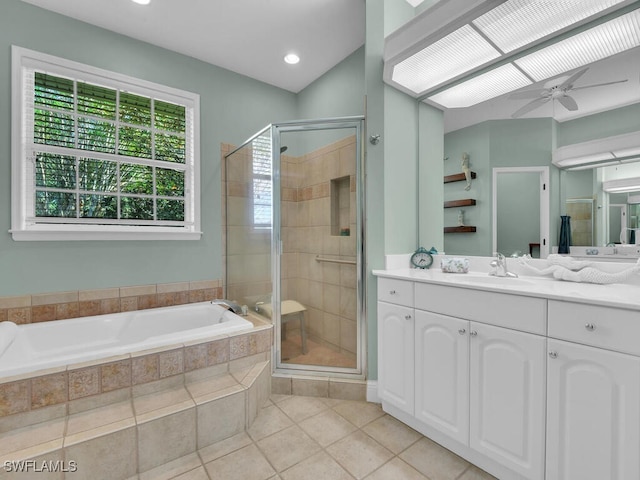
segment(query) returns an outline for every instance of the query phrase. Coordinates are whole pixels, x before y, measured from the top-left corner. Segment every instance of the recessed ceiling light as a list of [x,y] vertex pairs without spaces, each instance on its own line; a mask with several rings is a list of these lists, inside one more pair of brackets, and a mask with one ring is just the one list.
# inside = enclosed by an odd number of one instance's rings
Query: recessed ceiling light
[[151,0],[131,0],[135,3],[143,5],[147,5],[149,4]]
[[300,62],[300,57],[297,55],[293,53],[289,53],[284,57],[284,61],[287,63],[292,65]]

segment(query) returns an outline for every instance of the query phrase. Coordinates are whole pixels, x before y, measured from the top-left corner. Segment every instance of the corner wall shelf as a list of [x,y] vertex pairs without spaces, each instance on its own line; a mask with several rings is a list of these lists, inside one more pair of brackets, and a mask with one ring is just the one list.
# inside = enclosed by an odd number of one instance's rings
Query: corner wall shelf
[[476,227],[474,226],[457,226],[455,227],[444,227],[444,233],[475,233],[476,231]]
[[[466,178],[464,173],[459,173],[457,174],[449,175],[444,177],[444,184],[449,183],[462,181],[466,181]],[[477,177],[476,172],[471,172],[471,178],[474,179]]]
[[444,202],[444,208],[451,208],[467,206],[475,206],[476,204],[476,200],[474,199],[459,199],[461,200],[456,200],[448,201]]

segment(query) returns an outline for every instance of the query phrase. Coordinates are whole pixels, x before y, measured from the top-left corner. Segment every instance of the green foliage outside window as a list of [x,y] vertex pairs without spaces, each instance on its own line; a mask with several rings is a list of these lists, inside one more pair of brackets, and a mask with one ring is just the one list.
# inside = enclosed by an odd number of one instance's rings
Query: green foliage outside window
[[185,160],[186,107],[127,92],[36,72],[34,92],[34,142],[43,146],[60,147],[74,151],[63,155],[42,151],[35,154],[35,213],[37,217],[181,221],[185,221],[185,167],[165,168],[144,163],[145,159],[184,165]]

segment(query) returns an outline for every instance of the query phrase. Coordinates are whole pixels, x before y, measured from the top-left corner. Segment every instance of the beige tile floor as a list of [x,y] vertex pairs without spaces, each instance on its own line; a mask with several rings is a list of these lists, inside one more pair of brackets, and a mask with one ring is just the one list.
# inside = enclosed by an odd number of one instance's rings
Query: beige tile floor
[[347,401],[324,398],[283,395],[274,395],[261,411],[249,430],[135,477],[141,480],[350,480],[356,479],[379,480],[495,480],[493,477],[445,449],[383,412],[379,405],[358,401]]

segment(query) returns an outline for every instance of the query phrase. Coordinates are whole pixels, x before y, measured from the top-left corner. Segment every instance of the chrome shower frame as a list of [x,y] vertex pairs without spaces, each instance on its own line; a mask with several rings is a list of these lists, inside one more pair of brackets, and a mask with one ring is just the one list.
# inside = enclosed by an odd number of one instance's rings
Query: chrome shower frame
[[[364,379],[366,375],[366,297],[365,218],[364,146],[363,142],[364,116],[340,117],[273,123],[261,130],[227,155],[225,159],[270,130],[272,165],[272,193],[271,270],[273,299],[272,304],[275,330],[274,335],[275,339],[272,350],[272,363],[276,374],[308,375],[324,377]],[[282,247],[281,228],[281,147],[281,134],[306,131],[335,130],[342,128],[354,130],[356,138],[356,253],[357,339],[356,368],[351,368],[283,363],[281,357],[281,341],[280,334],[282,326],[281,317],[281,265]]]

